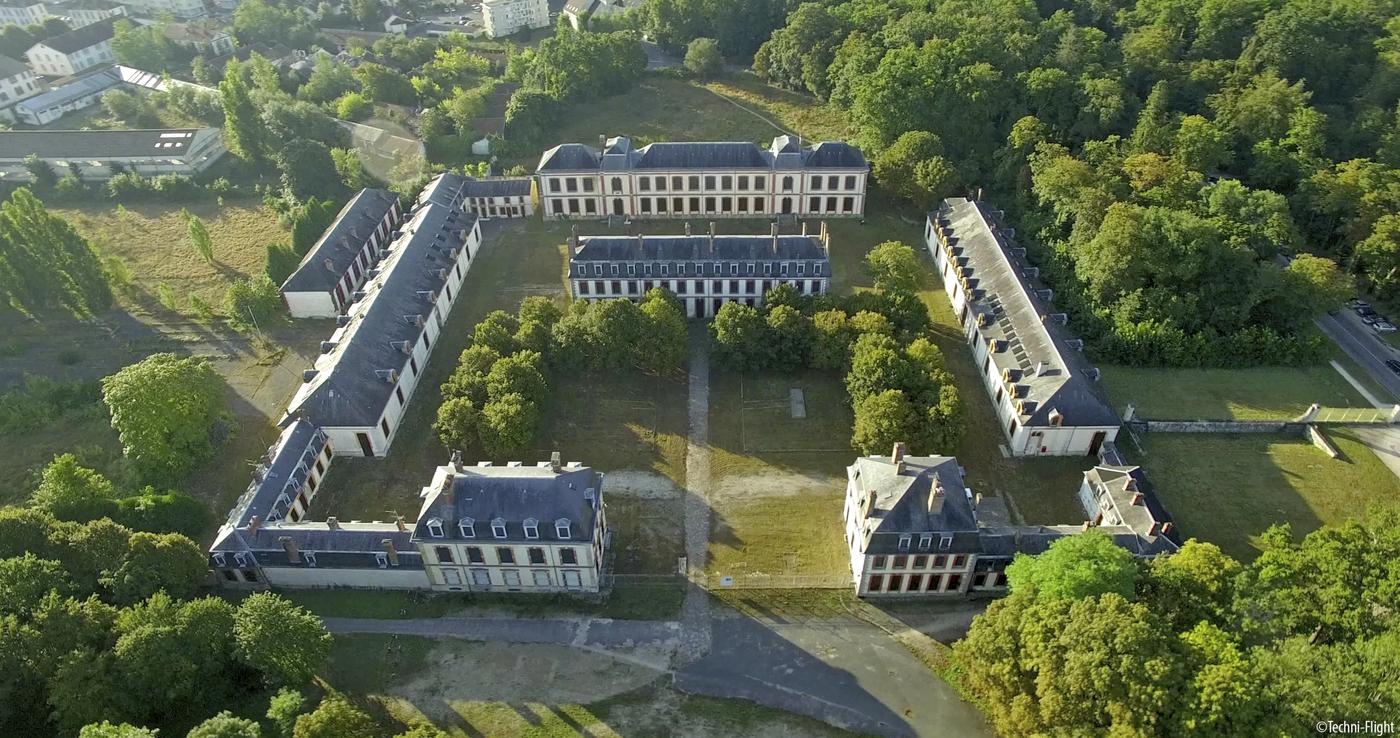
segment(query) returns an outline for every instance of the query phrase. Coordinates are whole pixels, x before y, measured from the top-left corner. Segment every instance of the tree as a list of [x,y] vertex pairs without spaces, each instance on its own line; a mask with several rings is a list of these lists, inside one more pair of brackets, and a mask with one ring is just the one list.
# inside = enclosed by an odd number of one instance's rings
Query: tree
[[477,324],[473,330],[473,345],[488,347],[501,356],[507,356],[515,352],[518,348],[514,341],[514,335],[520,326],[517,318],[502,310],[496,310],[487,314],[483,320]]
[[912,406],[901,390],[890,389],[858,399],[854,404],[854,418],[851,445],[863,454],[872,454],[892,447],[895,442],[906,442],[916,435],[916,417]]
[[959,179],[954,167],[943,155],[943,144],[938,135],[925,131],[910,131],[903,134],[891,145],[878,155],[872,165],[872,174],[882,187],[920,206],[930,207],[953,192]]
[[290,48],[307,48],[317,32],[306,17],[292,6],[280,4],[274,0],[246,0],[239,3],[233,15],[233,27],[235,35],[241,44],[248,45],[259,43],[284,45]]
[[769,310],[766,320],[773,366],[782,371],[793,371],[810,365],[812,352],[815,341],[815,330],[811,318],[801,314],[796,308],[786,305],[779,305]]
[[834,309],[817,312],[812,317],[813,330],[812,359],[812,367],[821,369],[836,370],[844,368],[850,357],[850,348],[858,334],[843,310]]
[[481,411],[481,439],[484,450],[490,455],[498,456],[524,449],[533,439],[539,419],[538,407],[519,394],[511,393],[487,402]]
[[31,499],[31,504],[60,520],[83,522],[113,515],[116,508],[116,492],[110,480],[93,470],[79,465],[77,457],[70,453],[55,457],[43,470],[40,482]]
[[124,453],[144,480],[156,483],[174,484],[194,466],[213,455],[212,435],[217,425],[227,417],[221,382],[206,360],[199,357],[180,357],[173,354],[155,354],[102,379],[103,397],[122,442]]
[[768,339],[767,323],[757,309],[740,303],[728,302],[721,306],[711,326],[712,339],[715,346],[717,359],[727,367],[738,370],[761,370],[769,364],[771,344]]
[[589,33],[563,29],[537,46],[525,80],[526,86],[539,90],[558,100],[565,101],[617,94],[629,88],[645,71],[647,60],[637,35],[629,32]]
[[0,208],[0,300],[22,315],[34,316],[47,309],[56,309],[78,318],[91,317],[111,305],[112,295],[101,261],[89,244],[66,221],[47,212],[43,204],[26,189],[22,188],[13,192]]
[[312,73],[297,91],[297,97],[302,100],[318,104],[328,103],[353,92],[360,86],[351,67],[328,56],[323,56],[316,59]]
[[384,17],[384,8],[379,0],[351,0],[350,7],[350,15],[362,28],[376,31],[383,30],[379,27]]
[[844,381],[854,407],[866,398],[891,389],[902,390],[910,385],[917,373],[913,366],[897,349],[893,340],[886,336],[875,334],[864,334],[857,339],[852,351],[851,368]]
[[890,241],[879,244],[867,254],[865,261],[867,269],[874,278],[876,289],[884,292],[895,291],[912,293],[916,291],[921,266],[912,248],[902,242]]
[[342,119],[353,121],[359,121],[369,117],[374,113],[374,103],[362,93],[356,92],[347,92],[335,101],[336,116]]
[[1146,568],[1141,582],[1145,600],[1152,601],[1176,632],[1183,632],[1202,622],[1218,625],[1228,625],[1232,616],[1231,609],[1235,599],[1235,585],[1243,567],[1215,545],[1190,539],[1172,556],[1153,559]]
[[273,284],[281,285],[296,270],[301,260],[286,243],[270,243],[265,246],[266,262],[266,275]]
[[344,738],[350,736],[370,738],[380,735],[380,731],[372,718],[339,695],[331,695],[324,699],[315,710],[297,718],[292,738]]
[[0,616],[11,615],[27,618],[39,605],[49,592],[58,592],[61,597],[74,593],[74,587],[59,561],[42,559],[29,552],[22,556],[0,560]]
[[375,182],[365,169],[363,165],[359,150],[354,148],[332,148],[330,152],[335,165],[336,172],[344,186],[351,190],[358,190],[374,186]]
[[86,725],[78,733],[78,738],[157,738],[157,731],[124,723],[116,724],[106,721]]
[[[253,102],[244,77],[234,69],[219,84],[221,106],[224,113],[224,138],[230,152],[242,159],[255,164],[267,163],[271,154],[271,139],[257,107]],[[252,0],[249,5],[263,0]],[[234,64],[230,63],[231,71]]]
[[118,20],[113,25],[112,50],[119,64],[127,65],[151,72],[167,72],[180,50],[165,35],[164,24],[137,25],[127,20]]
[[505,135],[508,140],[525,145],[531,145],[542,140],[552,124],[557,118],[561,107],[560,101],[552,95],[538,90],[522,87],[513,93],[508,103],[505,114]]
[[282,310],[284,306],[278,286],[264,273],[247,278],[235,280],[226,291],[224,303],[224,314],[230,325],[240,330],[260,330],[271,323]]
[[487,374],[486,381],[487,395],[489,400],[498,400],[508,395],[515,394],[531,404],[538,404],[548,397],[548,384],[542,372],[542,358],[538,353],[530,351],[522,351],[501,359],[496,362]]
[[686,70],[696,77],[703,78],[709,78],[714,76],[723,69],[723,59],[716,40],[709,38],[696,38],[688,44],[683,64]]
[[643,297],[640,308],[645,317],[644,338],[638,345],[637,357],[639,366],[652,373],[663,374],[677,370],[685,364],[688,351],[688,330],[685,313],[674,295],[660,288],[654,288]]
[[238,655],[273,684],[298,685],[306,683],[323,665],[333,641],[319,617],[277,595],[263,592],[251,595],[240,604],[235,618],[234,629]]
[[211,238],[206,226],[198,216],[190,215],[187,222],[188,226],[188,234],[192,247],[205,263],[212,264],[214,260]]
[[223,711],[218,714],[206,720],[195,727],[187,734],[186,738],[261,738],[260,726],[254,721],[237,717],[227,711]]
[[302,201],[312,198],[333,199],[343,194],[345,188],[341,181],[329,148],[318,141],[296,139],[285,145],[276,157],[283,188],[289,197]]
[[271,697],[267,714],[268,721],[272,724],[276,734],[267,738],[293,738],[293,733],[297,717],[306,710],[306,699],[300,692],[286,687],[280,689]]
[[1130,553],[1115,544],[1110,536],[1098,530],[1091,530],[1082,534],[1063,537],[1052,542],[1046,552],[1037,556],[1018,555],[1005,572],[1012,592],[1030,592],[1041,598],[1060,598],[1079,599],[1112,593],[1127,599],[1133,598],[1140,571],[1136,561]]
[[417,96],[409,79],[399,71],[378,63],[363,63],[354,69],[354,75],[360,86],[361,93],[374,103],[409,105],[417,103]]
[[208,570],[207,558],[199,546],[183,535],[139,532],[130,536],[128,553],[122,563],[105,582],[115,601],[125,603],[137,602],[163,590],[173,598],[189,598],[201,584]]
[[448,398],[439,406],[433,428],[444,446],[450,449],[461,450],[475,447],[480,441],[479,429],[481,424],[481,415],[470,396]]

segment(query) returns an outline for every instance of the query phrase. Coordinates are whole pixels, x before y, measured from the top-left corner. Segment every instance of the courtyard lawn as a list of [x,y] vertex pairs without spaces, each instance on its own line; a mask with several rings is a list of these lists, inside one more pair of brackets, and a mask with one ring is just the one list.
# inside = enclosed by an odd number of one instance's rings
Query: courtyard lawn
[[1269,367],[1245,369],[1175,369],[1102,366],[1102,382],[1116,410],[1121,411],[1130,403],[1136,406],[1136,416],[1143,419],[1200,420],[1269,420],[1290,419],[1301,415],[1313,402],[1328,407],[1371,407],[1357,391],[1327,363],[1310,367]]
[[[148,313],[164,319],[193,317],[188,298],[196,295],[217,309],[222,304],[227,287],[236,279],[263,272],[266,262],[266,244],[287,241],[290,232],[279,224],[276,214],[263,207],[259,199],[231,199],[221,206],[213,202],[190,203],[184,206],[156,203],[71,208],[55,207],[50,211],[66,219],[83,236],[87,238],[103,257],[115,257],[124,263],[133,280],[131,295],[118,295],[122,307],[134,313]],[[203,220],[211,236],[214,263],[205,263],[191,246],[184,209]],[[176,298],[174,313],[159,301],[159,285],[165,285]]]
[[647,654],[631,661],[559,646],[479,643],[448,639],[361,635],[337,637],[319,681],[327,690],[343,693],[369,711],[389,734],[413,725],[431,723],[455,736],[530,736],[534,738],[574,738],[581,735],[596,736],[670,735],[682,724],[686,735],[742,735],[760,738],[807,736],[823,738],[852,735],[814,720],[744,701],[693,696],[674,690],[647,662],[657,657]]
[[1151,433],[1140,435],[1143,450],[1139,453],[1131,442],[1120,444],[1134,462],[1141,463],[1183,535],[1214,543],[1235,557],[1247,560],[1257,555],[1258,536],[1274,523],[1289,523],[1296,538],[1323,526],[1363,517],[1371,505],[1400,503],[1400,482],[1359,438],[1356,429],[1332,428],[1325,432],[1343,455],[1335,461],[1304,439],[1257,434],[1173,434]]

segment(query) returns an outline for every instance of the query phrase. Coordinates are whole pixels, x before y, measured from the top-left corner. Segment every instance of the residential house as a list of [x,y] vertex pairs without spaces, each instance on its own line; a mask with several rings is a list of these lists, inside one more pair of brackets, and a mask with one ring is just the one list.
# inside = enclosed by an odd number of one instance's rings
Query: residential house
[[601,583],[608,530],[602,493],[602,474],[577,462],[563,464],[557,451],[550,461],[527,467],[516,461],[501,467],[486,461],[471,468],[463,465],[458,451],[448,465],[438,467],[429,485],[422,490],[423,503],[411,538],[419,551],[433,589],[447,591],[568,592],[598,592]]
[[207,14],[207,9],[203,0],[116,0],[134,14],[155,18],[169,16],[184,20],[203,17]]
[[405,33],[410,25],[409,21],[395,14],[391,14],[383,21],[383,28],[386,33]]
[[592,301],[621,298],[637,301],[655,286],[669,289],[682,301],[689,317],[714,317],[725,302],[736,302],[752,306],[762,305],[765,293],[782,283],[791,285],[802,295],[824,294],[830,290],[829,232],[824,222],[819,236],[807,236],[805,222],[801,235],[779,235],[777,224],[773,224],[769,235],[716,235],[713,221],[708,235],[691,235],[688,222],[684,236],[578,236],[576,232],[570,238],[570,284],[574,299]]
[[570,23],[575,30],[582,30],[585,22],[588,18],[603,18],[620,14],[630,8],[637,7],[642,4],[640,0],[567,0],[563,7],[562,14]]
[[981,381],[992,400],[1009,452],[1015,456],[1052,455],[1097,455],[1105,443],[1115,440],[1121,423],[1098,384],[1098,370],[1089,366],[1082,353],[1083,341],[1067,335],[1065,314],[1052,308],[1052,291],[1034,283],[1039,270],[1026,261],[1025,250],[1010,243],[1015,232],[1000,225],[1000,214],[971,199],[950,198],[926,220],[925,241],[980,371]]
[[483,25],[488,36],[495,38],[511,35],[524,30],[549,27],[550,23],[548,0],[482,0]]
[[27,181],[33,179],[23,161],[32,153],[46,162],[60,175],[76,170],[78,177],[90,181],[106,180],[119,170],[150,177],[165,174],[195,175],[207,169],[226,152],[219,128],[191,129],[18,131],[0,132],[0,179]]
[[1000,499],[973,494],[966,484],[964,471],[952,457],[908,455],[903,443],[895,444],[890,456],[859,457],[848,469],[844,509],[845,532],[855,593],[862,597],[905,597],[997,595],[1007,588],[1005,569],[1018,553],[1032,555],[1044,552],[1054,540],[1098,528],[1135,556],[1152,557],[1169,554],[1180,548],[1170,521],[1145,485],[1146,481],[1138,468],[1101,466],[1087,472],[1079,494],[1090,519],[1075,525],[1012,525]]
[[44,125],[58,119],[68,113],[97,104],[108,90],[119,88],[135,91],[163,91],[175,85],[199,86],[129,67],[113,65],[87,72],[61,84],[57,84],[34,96],[23,100],[13,107],[15,119],[33,125]]
[[468,211],[484,218],[498,217],[515,218],[531,217],[535,212],[533,193],[533,177],[499,177],[497,178],[466,178],[463,193],[464,198],[463,205]]
[[558,145],[544,153],[536,169],[546,219],[619,217],[632,218],[751,217],[859,217],[863,215],[869,166],[859,148],[843,142],[822,142],[808,147],[793,136],[778,136],[766,150],[747,142],[690,143],[658,142],[634,150],[630,139],[600,137],[599,149],[575,143]]
[[233,53],[235,47],[234,39],[227,29],[214,21],[201,21],[166,23],[163,28],[166,38],[177,45],[203,55],[220,56]]
[[111,43],[114,33],[114,18],[107,19],[50,38],[31,47],[25,55],[30,66],[37,74],[55,77],[67,77],[99,65],[115,63],[115,57]]
[[99,0],[76,0],[59,4],[52,4],[48,6],[50,13],[62,18],[69,25],[70,29],[78,29],[110,18],[114,19],[128,15],[124,6]]
[[15,103],[42,93],[46,87],[24,63],[9,57],[0,56],[0,118],[12,122],[16,120],[14,109]]
[[281,291],[290,314],[295,318],[319,317],[332,318],[342,313],[373,267],[379,262],[381,247],[389,238],[403,214],[395,193],[380,189],[364,189],[351,198],[320,238],[307,252],[298,267],[282,284]]
[[411,212],[407,214],[361,288],[351,295],[352,302],[336,320],[338,328],[321,346],[322,353],[307,371],[281,422],[282,427],[299,419],[306,419],[325,431],[336,456],[385,456],[450,311],[459,296],[463,279],[482,242],[478,218],[463,211],[451,177],[439,177],[421,194]]
[[0,5],[0,26],[16,25],[25,27],[42,23],[51,15],[43,2],[32,4],[8,5]]

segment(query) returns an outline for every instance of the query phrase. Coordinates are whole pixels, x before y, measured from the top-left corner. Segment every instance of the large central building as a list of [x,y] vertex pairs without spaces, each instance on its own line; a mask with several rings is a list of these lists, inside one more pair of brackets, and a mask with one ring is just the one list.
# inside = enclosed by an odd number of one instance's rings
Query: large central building
[[725,302],[737,302],[752,306],[761,306],[765,293],[781,284],[790,284],[802,295],[825,294],[830,288],[829,233],[824,222],[818,236],[807,235],[805,223],[801,235],[779,235],[776,223],[768,235],[716,235],[713,222],[708,235],[691,235],[688,222],[684,236],[570,236],[570,283],[574,298],[591,301],[622,298],[636,301],[657,286],[671,291],[684,303],[688,317],[713,317]]
[[634,218],[737,217],[765,218],[772,215],[800,217],[861,217],[864,212],[868,165],[860,149],[843,142],[822,142],[808,147],[793,136],[776,137],[767,150],[748,142],[658,142],[635,149],[628,137],[600,138],[600,149],[575,143],[561,144],[544,153],[537,168],[540,195],[546,219],[619,217]]

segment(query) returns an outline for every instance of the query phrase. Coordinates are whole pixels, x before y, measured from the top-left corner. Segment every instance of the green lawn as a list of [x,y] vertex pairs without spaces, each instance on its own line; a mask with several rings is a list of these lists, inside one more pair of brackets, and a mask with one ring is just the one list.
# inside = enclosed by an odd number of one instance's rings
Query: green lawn
[[[759,738],[794,736],[832,737],[852,735],[817,721],[744,701],[686,695],[675,690],[657,672],[598,654],[581,654],[563,647],[473,643],[459,640],[360,635],[337,637],[320,681],[326,688],[346,695],[369,710],[387,732],[399,732],[411,725],[434,724],[452,736],[556,738],[682,735],[741,735]],[[527,695],[502,702],[498,692]],[[463,678],[460,669],[470,669],[470,677]]]
[[1363,516],[1371,504],[1400,502],[1400,482],[1357,437],[1354,429],[1336,428],[1326,433],[1343,454],[1335,461],[1303,439],[1268,435],[1243,434],[1213,435],[1151,433],[1142,435],[1143,451],[1139,455],[1130,444],[1123,444],[1136,462],[1142,464],[1183,535],[1215,543],[1242,560],[1254,558],[1258,535],[1273,523],[1289,523],[1298,538],[1320,527]]
[[1310,367],[1270,367],[1246,369],[1171,369],[1103,366],[1102,382],[1116,409],[1121,410],[1130,403],[1135,405],[1137,417],[1148,419],[1214,420],[1219,419],[1253,420],[1264,419],[1289,419],[1299,416],[1314,402],[1329,407],[1371,407],[1361,395],[1328,364]]

